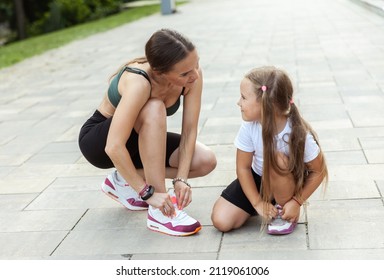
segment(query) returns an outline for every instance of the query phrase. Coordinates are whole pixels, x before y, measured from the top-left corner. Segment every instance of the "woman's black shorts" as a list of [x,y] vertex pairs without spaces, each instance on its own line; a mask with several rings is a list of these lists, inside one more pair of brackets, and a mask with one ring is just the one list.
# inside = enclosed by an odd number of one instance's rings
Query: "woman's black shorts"
[[[114,167],[113,163],[105,151],[106,142],[112,118],[107,118],[101,114],[97,109],[92,116],[85,122],[80,131],[79,136],[79,146],[82,153],[89,162],[96,167],[106,169]],[[135,130],[133,129],[129,138],[126,144],[127,149],[136,168],[140,170],[143,166],[139,152],[138,140],[139,136]],[[165,166],[170,168],[169,159],[173,152],[179,147],[180,141],[180,134],[169,132],[167,132],[166,147],[166,157]]]

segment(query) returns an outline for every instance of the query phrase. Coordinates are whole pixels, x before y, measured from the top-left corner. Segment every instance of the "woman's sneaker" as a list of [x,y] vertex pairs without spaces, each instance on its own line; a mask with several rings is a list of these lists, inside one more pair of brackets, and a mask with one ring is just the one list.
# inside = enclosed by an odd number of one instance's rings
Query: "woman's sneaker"
[[130,210],[144,210],[148,209],[148,204],[140,198],[136,191],[128,184],[119,180],[117,176],[117,171],[114,171],[112,174],[108,175],[102,184],[101,188],[103,192],[109,196],[113,199],[117,201]]
[[186,236],[191,235],[196,233],[200,230],[202,226],[198,221],[186,214],[183,210],[179,210],[177,206],[175,194],[170,196],[175,206],[176,215],[171,218],[163,215],[159,209],[149,206],[148,211],[147,223],[147,227],[151,230],[170,235],[175,236]]
[[276,209],[277,208],[279,213],[278,214],[276,218],[273,218],[270,224],[268,224],[267,233],[273,235],[282,235],[289,234],[293,232],[295,228],[297,223],[292,223],[285,220],[281,218],[281,215],[280,215],[282,208],[280,205],[276,205]]

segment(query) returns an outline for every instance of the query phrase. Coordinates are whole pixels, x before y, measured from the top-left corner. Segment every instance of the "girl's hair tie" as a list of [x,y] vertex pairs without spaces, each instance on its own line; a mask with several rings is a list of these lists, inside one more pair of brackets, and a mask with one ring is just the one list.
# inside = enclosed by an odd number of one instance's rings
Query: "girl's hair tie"
[[267,89],[268,88],[264,85],[260,87],[262,88],[261,89],[263,93],[265,93]]

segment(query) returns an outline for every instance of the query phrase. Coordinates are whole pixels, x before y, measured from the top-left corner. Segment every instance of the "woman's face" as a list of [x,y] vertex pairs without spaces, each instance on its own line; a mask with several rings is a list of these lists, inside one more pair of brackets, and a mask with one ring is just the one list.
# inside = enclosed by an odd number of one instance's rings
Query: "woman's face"
[[249,79],[245,78],[241,81],[240,86],[240,98],[237,104],[240,108],[241,109],[242,119],[245,121],[261,121],[261,102],[257,100],[256,94],[253,90],[253,85],[252,83]]
[[200,78],[199,69],[199,59],[196,49],[187,55],[187,57],[176,64],[170,72],[164,73],[165,77],[174,85],[188,88],[191,88],[195,82],[197,80]]

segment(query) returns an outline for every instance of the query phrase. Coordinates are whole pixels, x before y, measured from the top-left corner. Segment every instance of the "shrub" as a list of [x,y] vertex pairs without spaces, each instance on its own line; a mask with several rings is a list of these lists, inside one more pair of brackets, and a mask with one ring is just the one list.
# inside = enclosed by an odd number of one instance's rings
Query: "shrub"
[[54,31],[86,22],[102,18],[120,11],[121,0],[53,0],[49,5],[49,10],[38,20],[29,25],[28,30],[28,35],[33,36]]

